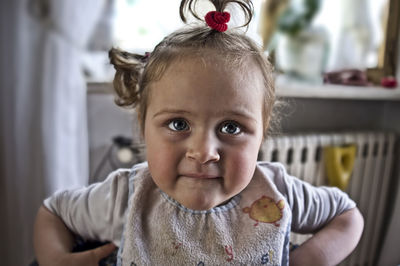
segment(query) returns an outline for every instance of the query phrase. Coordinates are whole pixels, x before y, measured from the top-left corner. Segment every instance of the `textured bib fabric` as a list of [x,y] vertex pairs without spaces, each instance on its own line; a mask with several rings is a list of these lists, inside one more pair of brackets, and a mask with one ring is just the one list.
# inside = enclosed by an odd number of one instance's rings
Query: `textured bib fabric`
[[134,193],[130,193],[128,217],[125,224],[118,264],[123,265],[264,265],[286,265],[288,261],[288,239],[290,230],[291,212],[286,200],[271,181],[257,169],[251,182],[247,188],[224,205],[205,211],[195,211],[186,208],[161,191],[152,180],[147,168],[138,171],[133,181]]

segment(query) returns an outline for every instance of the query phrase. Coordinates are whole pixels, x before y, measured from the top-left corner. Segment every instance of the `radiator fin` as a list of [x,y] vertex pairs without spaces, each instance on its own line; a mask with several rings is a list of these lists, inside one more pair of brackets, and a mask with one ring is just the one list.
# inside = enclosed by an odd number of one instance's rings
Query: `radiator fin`
[[[263,144],[260,151],[260,159],[267,161],[278,161],[285,165],[288,173],[317,186],[328,185],[323,162],[323,148],[327,146],[355,144],[357,148],[355,163],[349,185],[346,191],[357,204],[365,219],[364,231],[359,244],[355,250],[341,265],[373,265],[376,260],[377,252],[383,224],[391,175],[394,156],[395,135],[391,133],[369,132],[351,132],[347,133],[336,133],[284,135],[267,139]],[[290,238],[293,243],[300,244],[311,236],[292,233]]]

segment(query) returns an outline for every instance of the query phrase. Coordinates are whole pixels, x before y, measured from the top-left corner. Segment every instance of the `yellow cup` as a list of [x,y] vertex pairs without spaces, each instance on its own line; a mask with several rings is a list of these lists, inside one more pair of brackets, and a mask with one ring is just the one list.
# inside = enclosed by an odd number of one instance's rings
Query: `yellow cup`
[[329,183],[330,186],[336,186],[342,190],[346,190],[348,186],[351,176],[353,170],[356,153],[356,145],[346,145],[344,146],[329,146],[324,148],[324,158],[325,168]]

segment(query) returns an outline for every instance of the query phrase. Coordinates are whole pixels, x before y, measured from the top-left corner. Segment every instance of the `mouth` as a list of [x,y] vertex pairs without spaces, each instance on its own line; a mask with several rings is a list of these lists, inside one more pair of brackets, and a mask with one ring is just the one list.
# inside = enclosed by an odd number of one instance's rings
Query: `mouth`
[[198,173],[186,173],[188,174],[183,174],[180,176],[190,177],[188,178],[204,179],[215,179],[221,177],[217,175],[208,174]]

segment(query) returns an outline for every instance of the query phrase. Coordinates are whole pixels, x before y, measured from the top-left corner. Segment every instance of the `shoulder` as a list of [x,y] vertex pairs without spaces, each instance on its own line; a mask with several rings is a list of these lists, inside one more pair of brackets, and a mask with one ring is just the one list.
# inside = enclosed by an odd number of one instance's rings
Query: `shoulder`
[[105,196],[110,199],[117,197],[117,195],[128,194],[130,185],[136,177],[142,170],[147,169],[147,163],[142,163],[133,166],[132,168],[123,168],[115,170],[108,175],[103,181],[99,182],[93,183],[85,187],[77,188],[68,190],[60,191],[56,193],[50,198],[45,200],[45,206],[50,207],[48,203],[51,198],[55,199],[57,202],[61,200],[67,199],[69,201],[73,201],[78,200],[82,198],[88,198],[93,199],[98,198],[102,198]]
[[256,171],[260,172],[265,178],[267,178],[276,185],[279,190],[281,190],[283,186],[289,182],[293,177],[288,175],[284,165],[278,162],[277,162],[258,161],[260,162],[257,162]]
[[124,168],[118,169],[110,173],[107,177],[103,182],[103,183],[108,184],[106,183],[116,186],[122,185],[126,185],[133,180],[138,178],[139,175],[140,177],[140,173],[144,172],[148,169],[147,164],[147,162],[143,162],[135,165],[131,168]]
[[292,205],[300,199],[307,198],[306,194],[309,195],[317,193],[326,193],[325,189],[326,190],[331,193],[332,192],[336,192],[337,188],[316,187],[302,180],[297,177],[290,175],[287,171],[284,165],[278,162],[257,162],[257,170],[259,171],[275,185],[279,192],[281,192],[287,199],[290,205]]
[[310,185],[293,176],[290,175],[283,164],[278,162],[267,162],[263,161],[257,163],[257,171],[261,172],[264,177],[268,179],[274,184],[276,188],[287,200],[291,207],[296,199],[294,195],[297,190],[303,191],[304,186],[308,188]]
[[258,160],[256,168],[261,171],[271,176],[272,175],[284,175],[287,173],[283,164],[278,162],[259,161]]
[[255,171],[252,180],[248,186],[249,189],[263,189],[277,195],[280,195],[287,199],[288,192],[292,183],[291,178],[287,173],[284,166],[280,163],[261,161],[257,162]]
[[135,165],[129,169],[119,169],[111,173],[104,182],[110,184],[104,186],[109,187],[110,191],[120,194],[120,193],[128,195],[133,193],[134,189],[137,185],[137,183],[144,179],[148,176],[148,166],[147,162],[143,162]]

